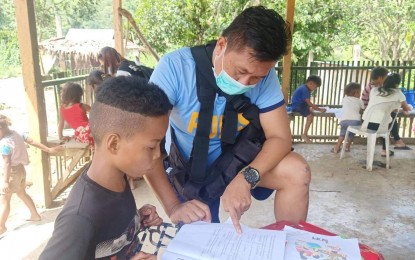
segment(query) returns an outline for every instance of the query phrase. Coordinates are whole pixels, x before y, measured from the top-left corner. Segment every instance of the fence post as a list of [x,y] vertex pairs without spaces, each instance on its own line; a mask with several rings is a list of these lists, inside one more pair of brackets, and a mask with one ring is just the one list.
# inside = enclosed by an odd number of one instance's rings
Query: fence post
[[289,22],[290,26],[291,39],[287,54],[284,56],[283,61],[282,89],[284,97],[286,103],[288,103],[288,94],[290,83],[291,67],[292,45],[294,22],[295,0],[288,0],[287,2],[286,17],[287,22]]
[[[44,90],[42,85],[39,61],[37,38],[34,2],[30,0],[22,1],[15,0],[15,11],[17,19],[17,27],[20,55],[22,62],[22,71],[23,79],[27,100],[27,107],[29,118],[29,123],[32,137],[36,140],[41,140],[39,141],[46,144],[47,126],[46,111],[44,95]],[[39,202],[43,206],[49,206],[52,201],[50,192],[49,169],[49,162],[46,153],[37,149],[31,151],[32,171],[34,172],[33,177],[35,193],[35,201]]]

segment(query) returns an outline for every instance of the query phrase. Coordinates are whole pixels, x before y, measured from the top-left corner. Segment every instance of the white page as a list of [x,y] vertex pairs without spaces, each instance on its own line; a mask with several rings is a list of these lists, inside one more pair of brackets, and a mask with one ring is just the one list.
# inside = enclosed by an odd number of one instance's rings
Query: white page
[[287,232],[287,241],[285,253],[285,260],[314,260],[318,259],[323,260],[327,259],[342,260],[361,260],[361,257],[357,239],[344,239],[337,236],[332,236],[322,235],[306,231],[300,230],[287,226],[283,229]]
[[254,229],[244,226],[242,227],[243,231],[242,235],[238,234],[232,224],[206,223],[197,222],[192,224],[184,225],[176,235],[174,239],[171,241],[162,257],[163,260],[175,260],[179,259],[188,260],[196,259],[205,260],[211,259],[224,260],[232,259],[239,260],[249,260],[253,259],[270,260],[284,260],[285,240],[286,236],[284,231],[279,231],[260,229]]

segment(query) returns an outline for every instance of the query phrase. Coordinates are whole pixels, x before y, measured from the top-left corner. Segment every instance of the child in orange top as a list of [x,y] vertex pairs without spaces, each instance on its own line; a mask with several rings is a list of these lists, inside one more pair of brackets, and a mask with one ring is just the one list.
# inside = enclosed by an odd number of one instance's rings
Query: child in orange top
[[63,137],[64,120],[69,124],[69,126],[75,130],[74,139],[79,142],[84,143],[93,144],[93,140],[90,129],[89,124],[89,120],[87,116],[87,112],[89,112],[91,108],[90,106],[80,102],[83,94],[83,90],[79,84],[69,82],[64,85],[61,96],[60,121],[59,119],[58,131],[59,139],[67,140],[71,138]]

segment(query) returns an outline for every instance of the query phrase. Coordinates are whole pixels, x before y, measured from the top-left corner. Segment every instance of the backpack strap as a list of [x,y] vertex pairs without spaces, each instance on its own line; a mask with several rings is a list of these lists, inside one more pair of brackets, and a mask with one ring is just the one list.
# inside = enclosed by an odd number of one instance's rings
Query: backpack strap
[[221,91],[217,85],[212,69],[213,65],[212,60],[213,51],[216,45],[216,40],[206,45],[192,47],[191,52],[196,64],[196,71],[197,93],[198,99],[201,104],[198,120],[198,124],[191,154],[189,162],[191,169],[190,179],[197,183],[202,183],[206,178],[207,163],[209,144],[209,137],[211,126],[213,111],[214,101],[217,93],[227,99],[221,133],[221,138],[222,148],[225,149],[236,142],[236,136],[238,120],[238,112],[248,111],[250,107],[255,107],[245,95],[229,95]]
[[119,66],[118,70],[120,70],[125,71],[129,73],[133,76],[137,76],[142,78],[146,80],[147,81],[149,80],[151,75],[153,71],[154,70],[150,68],[142,65],[138,65],[136,64],[132,61],[126,60],[122,60]]
[[216,96],[216,92],[212,85],[216,85],[215,79],[213,73],[208,73],[211,69],[210,65],[211,61],[207,61],[207,57],[203,46],[199,46],[191,48],[192,55],[196,61],[196,76],[197,94],[200,105],[200,109],[198,119],[198,123],[192,149],[191,156],[189,161],[190,165],[190,180],[197,183],[201,183],[205,180],[207,167],[209,144],[209,137],[211,129],[212,118],[214,106],[214,101]]

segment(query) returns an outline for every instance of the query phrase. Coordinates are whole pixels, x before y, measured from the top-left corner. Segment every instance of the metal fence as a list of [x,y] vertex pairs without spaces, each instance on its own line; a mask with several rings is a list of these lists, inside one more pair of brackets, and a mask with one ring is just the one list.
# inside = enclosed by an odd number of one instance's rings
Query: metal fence
[[[405,62],[384,62],[363,61],[359,62],[345,61],[331,61],[329,62],[311,62],[309,66],[301,64],[293,64],[291,71],[290,87],[288,95],[289,99],[287,104],[290,104],[292,95],[295,89],[306,81],[306,78],[310,75],[319,75],[322,79],[322,85],[312,95],[312,102],[318,106],[341,107],[341,102],[344,95],[344,87],[351,82],[357,82],[361,84],[363,89],[370,81],[370,70],[377,66],[382,66],[387,68],[392,72],[398,72],[402,77],[401,88],[413,100],[413,94],[415,87],[415,62],[411,61]],[[330,142],[336,140],[340,131],[336,117],[328,117],[323,116],[316,117],[310,130],[310,135],[318,140],[325,142]],[[402,138],[410,138],[414,136],[411,128],[414,118],[412,117],[399,117],[398,122],[400,125],[400,133]],[[295,117],[291,122],[291,129],[293,134],[294,140],[298,141],[304,127],[305,121],[302,117]],[[278,66],[276,69],[281,81],[282,67]]]

